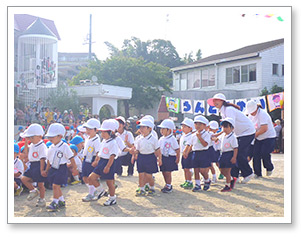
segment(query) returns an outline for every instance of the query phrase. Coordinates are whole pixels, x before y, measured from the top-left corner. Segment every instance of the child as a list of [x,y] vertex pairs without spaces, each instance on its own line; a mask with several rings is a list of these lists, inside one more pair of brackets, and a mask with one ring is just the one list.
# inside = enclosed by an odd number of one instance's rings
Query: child
[[192,152],[188,153],[189,148],[191,144],[191,137],[193,132],[191,132],[195,129],[193,120],[188,118],[185,118],[181,124],[182,128],[183,134],[180,139],[180,148],[182,155],[181,163],[184,170],[184,172],[185,182],[179,186],[185,189],[193,189],[192,175],[191,170],[193,168],[192,163]]
[[85,202],[91,201],[95,201],[105,195],[105,191],[102,186],[97,179],[101,178],[106,180],[107,185],[109,189],[109,199],[103,204],[106,206],[115,205],[116,203],[115,187],[114,182],[114,175],[115,171],[114,164],[115,158],[118,153],[118,146],[116,141],[115,136],[112,132],[115,130],[115,126],[113,122],[109,120],[105,120],[102,124],[100,129],[103,140],[100,147],[99,154],[100,160],[98,156],[94,162],[98,164],[88,178],[89,186],[89,194],[82,200]]
[[65,129],[63,125],[59,123],[54,123],[49,126],[46,136],[52,143],[48,150],[47,157],[47,166],[45,171],[43,171],[42,175],[48,178],[49,183],[52,184],[53,194],[53,201],[47,206],[47,210],[55,212],[60,208],[64,208],[66,205],[61,189],[61,185],[65,184],[67,183],[68,173],[67,164],[70,160],[73,169],[76,169],[76,165],[74,161],[74,157],[73,153],[68,144],[62,141],[62,139],[65,134]]
[[70,142],[70,144],[72,144],[76,146],[77,148],[77,155],[80,160],[83,161],[84,157],[83,155],[84,143],[85,143],[84,139],[80,136],[76,135]]
[[[30,163],[30,165],[25,172],[21,180],[24,185],[29,189],[29,195],[26,200],[32,200],[40,194],[40,198],[38,200],[36,204],[37,207],[43,207],[46,205],[45,198],[45,190],[44,183],[46,180],[46,176],[43,175],[44,170],[45,172],[46,164],[47,148],[42,138],[44,134],[44,131],[41,125],[37,124],[31,124],[21,135],[21,137],[25,138],[25,145],[24,152]],[[38,184],[39,191],[33,186],[32,182],[37,182]],[[32,144],[28,145],[28,140],[30,140]]]
[[91,118],[82,127],[86,128],[86,132],[88,136],[85,141],[84,150],[83,152],[84,158],[82,165],[82,175],[84,183],[86,184],[89,189],[89,184],[88,179],[87,179],[97,165],[97,163],[95,163],[95,159],[97,156],[100,149],[100,139],[97,133],[97,129],[101,128],[100,127],[100,123],[97,119]]
[[[124,120],[126,119],[121,116],[120,116],[115,119],[117,120],[119,124],[117,136],[120,137],[125,145],[130,148],[134,146],[134,138],[132,133],[126,130],[125,129],[126,121]],[[116,166],[117,174],[122,174],[122,165],[127,166],[128,166],[127,174],[128,176],[132,176],[134,171],[134,164],[131,163],[131,157],[130,153],[122,151],[118,159],[121,161],[120,165]]]
[[232,190],[234,188],[237,178],[233,177],[232,179],[231,174],[231,169],[235,166],[238,150],[238,142],[236,137],[233,131],[234,127],[234,122],[232,118],[225,118],[221,123],[222,128],[224,133],[218,138],[213,138],[216,140],[220,140],[221,144],[221,151],[222,153],[218,161],[219,167],[221,172],[226,178],[226,183],[225,187],[220,191],[222,192],[228,192]]
[[[210,170],[212,174],[212,183],[216,183],[217,181],[216,174],[215,170],[213,166],[213,163],[217,163],[220,155],[220,151],[218,147],[217,147],[219,143],[218,142],[217,140],[216,144],[214,141],[210,140],[209,153],[210,153],[209,155],[211,159],[211,163]],[[219,127],[218,123],[215,121],[210,121],[209,124],[209,130],[210,138],[218,131]]]
[[161,128],[159,132],[163,135],[162,136],[159,140],[159,144],[162,154],[162,164],[160,167],[160,172],[161,170],[166,184],[165,185],[163,189],[160,190],[164,193],[168,193],[172,192],[172,187],[171,183],[172,181],[172,177],[171,172],[173,171],[177,171],[178,169],[178,165],[180,157],[180,151],[178,143],[176,139],[173,134],[173,129],[174,131],[175,126],[173,121],[169,119],[166,119],[162,121],[162,123],[157,127]]
[[18,144],[14,144],[14,184],[15,196],[20,196],[21,192],[22,194],[23,189],[21,181],[22,174],[24,173],[24,169],[23,162],[19,159],[18,154],[19,156],[19,148]]
[[81,179],[82,167],[82,162],[78,156],[78,149],[76,145],[72,144],[70,144],[70,148],[72,151],[74,155],[74,160],[76,165],[76,169],[71,169],[71,163],[68,163],[67,165],[70,170],[74,180],[71,184],[74,185],[82,182],[79,180]]
[[136,192],[136,196],[146,196],[145,187],[146,183],[149,182],[150,188],[147,195],[155,195],[154,184],[154,180],[152,176],[153,173],[157,173],[158,169],[157,160],[160,167],[162,164],[162,157],[158,141],[152,134],[152,129],[154,125],[151,120],[145,119],[141,119],[138,128],[140,128],[141,135],[137,142],[136,149],[133,146],[132,151],[133,154],[138,154],[137,159],[137,168],[139,175],[139,188]]
[[199,115],[194,118],[194,123],[196,131],[192,136],[191,141],[191,145],[189,151],[190,152],[191,148],[193,152],[192,161],[192,165],[194,169],[195,179],[195,186],[192,191],[195,192],[201,190],[200,177],[200,172],[204,178],[204,185],[203,190],[207,191],[210,187],[211,180],[210,180],[208,175],[209,169],[211,165],[211,160],[208,155],[208,151],[210,140],[211,140],[210,135],[206,130],[208,124],[208,120],[204,116]]

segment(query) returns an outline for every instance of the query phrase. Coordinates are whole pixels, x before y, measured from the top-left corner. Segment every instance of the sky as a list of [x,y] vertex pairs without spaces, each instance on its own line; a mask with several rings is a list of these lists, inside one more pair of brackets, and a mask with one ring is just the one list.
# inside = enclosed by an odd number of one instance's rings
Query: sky
[[[277,39],[290,37],[291,21],[291,7],[181,7],[62,7],[15,7],[9,8],[10,15],[17,14],[29,14],[53,20],[57,28],[61,38],[58,44],[58,52],[88,52],[88,44],[83,44],[89,32],[89,25],[90,13],[92,16],[92,50],[100,60],[104,60],[109,56],[109,52],[104,42],[108,41],[120,49],[124,40],[129,39],[133,36],[137,37],[144,41],[158,39],[170,40],[175,47],[181,59],[192,51],[194,56],[199,49],[201,49],[203,58],[209,56],[234,50],[245,46]],[[269,18],[264,16],[268,14],[274,14]],[[276,19],[280,16],[283,21]],[[244,18],[241,14],[245,14]]]

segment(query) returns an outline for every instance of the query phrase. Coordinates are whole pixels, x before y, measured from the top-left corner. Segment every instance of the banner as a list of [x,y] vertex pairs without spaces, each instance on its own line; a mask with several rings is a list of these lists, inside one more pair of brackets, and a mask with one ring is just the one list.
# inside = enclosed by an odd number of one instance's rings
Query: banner
[[283,109],[284,99],[284,93],[282,92],[280,93],[273,94],[271,95],[267,95],[268,104],[269,108],[269,111],[272,111],[276,109]]
[[166,97],[166,106],[168,111],[171,112],[179,113],[180,101],[180,99],[176,98]]
[[193,111],[193,108],[192,101],[187,99],[181,99],[181,111],[183,114],[186,113],[191,113],[192,115]]
[[208,116],[213,115],[217,115],[218,117],[219,114],[218,109],[216,107],[212,106],[211,107],[208,103],[207,106],[207,114],[206,115]]
[[252,101],[253,99],[256,103],[261,105],[263,110],[267,111],[267,106],[265,96],[261,96],[263,97],[259,97],[251,98]]
[[246,109],[247,99],[235,99],[235,104],[239,106],[240,107],[240,111],[244,113]]
[[205,115],[205,100],[194,100],[194,114],[198,114]]

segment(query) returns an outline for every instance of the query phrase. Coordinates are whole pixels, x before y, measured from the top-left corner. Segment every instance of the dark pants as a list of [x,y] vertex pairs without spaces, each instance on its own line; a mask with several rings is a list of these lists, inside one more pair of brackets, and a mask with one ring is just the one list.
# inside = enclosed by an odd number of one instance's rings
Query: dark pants
[[122,165],[124,166],[128,166],[127,174],[129,175],[133,175],[134,169],[134,164],[131,163],[132,154],[128,153],[124,156],[118,157],[115,161],[115,173],[119,175],[122,175],[123,170]]
[[235,166],[231,169],[231,176],[234,177],[238,177],[239,175],[239,171],[241,171],[243,177],[246,177],[252,174],[253,172],[248,162],[248,158],[249,148],[253,139],[254,139],[255,135],[256,134],[252,134],[252,135],[237,137],[238,143],[238,147],[237,162]]
[[267,139],[261,140],[255,140],[254,148],[253,163],[254,173],[259,176],[262,176],[261,169],[261,161],[263,161],[263,166],[268,170],[266,171],[271,171],[275,168],[274,167],[271,160],[271,154],[273,151],[275,147],[276,138],[268,138]]

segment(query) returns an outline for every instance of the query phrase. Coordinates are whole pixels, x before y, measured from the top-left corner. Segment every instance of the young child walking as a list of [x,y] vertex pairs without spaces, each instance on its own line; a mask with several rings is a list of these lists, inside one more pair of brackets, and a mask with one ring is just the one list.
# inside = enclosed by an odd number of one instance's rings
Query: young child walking
[[107,201],[102,205],[107,206],[115,205],[117,203],[116,200],[114,179],[115,169],[115,159],[119,151],[119,149],[113,133],[115,129],[114,121],[106,120],[102,123],[100,130],[103,140],[101,144],[99,154],[99,158],[98,156],[94,162],[98,164],[88,178],[89,186],[89,193],[83,200],[84,202],[95,201],[101,198],[106,193],[104,189],[98,179],[100,178],[106,180],[106,183],[109,189],[109,197]]
[[73,177],[74,181],[71,182],[71,185],[75,185],[81,183],[82,166],[82,162],[78,156],[78,147],[76,145],[72,144],[70,144],[70,148],[72,151],[74,155],[74,160],[76,165],[76,169],[72,168],[72,164],[70,163],[67,164],[67,165],[72,177]]
[[164,178],[165,184],[164,188],[160,190],[164,193],[171,193],[173,188],[171,183],[172,181],[172,171],[177,171],[178,169],[178,165],[180,158],[180,150],[179,145],[174,135],[173,136],[173,131],[175,128],[174,122],[170,119],[166,119],[162,121],[162,123],[157,127],[161,128],[159,132],[163,135],[162,136],[159,140],[159,145],[161,150],[162,156],[162,165],[160,166],[160,170],[162,173]]
[[182,155],[181,162],[182,167],[184,171],[185,182],[179,186],[185,189],[193,189],[192,175],[191,170],[193,168],[192,163],[192,151],[188,152],[191,144],[191,139],[193,132],[194,128],[195,129],[193,120],[188,118],[185,118],[181,124],[183,134],[180,139],[180,151]]
[[[216,142],[212,140],[210,140],[210,145],[208,150],[209,150],[208,152],[211,159],[211,164],[210,169],[212,176],[212,182],[213,184],[217,182],[216,172],[214,167],[213,164],[218,162],[218,159],[220,155],[220,150],[218,147],[218,141]],[[210,135],[210,138],[218,131],[219,127],[218,122],[217,122],[213,120],[209,122],[208,130]]]
[[237,179],[236,177],[231,177],[231,169],[235,166],[238,150],[238,142],[236,137],[233,131],[234,127],[234,122],[232,118],[225,118],[221,123],[222,128],[224,133],[222,134],[217,138],[214,139],[216,140],[220,140],[221,144],[221,151],[222,153],[218,161],[220,171],[226,178],[226,183],[225,187],[220,191],[222,192],[227,192],[231,191],[234,187]]
[[74,159],[74,155],[68,144],[61,140],[65,134],[65,129],[63,125],[59,123],[54,123],[49,126],[46,136],[52,143],[48,150],[47,157],[47,165],[46,170],[42,172],[42,175],[48,178],[49,183],[52,184],[53,194],[53,201],[46,207],[48,211],[55,212],[60,208],[64,208],[66,205],[63,194],[61,190],[61,185],[67,184],[68,172],[67,164],[70,160],[72,168],[76,170],[76,165]]
[[[45,188],[44,183],[47,179],[47,176],[42,173],[45,172],[46,164],[47,148],[42,138],[44,134],[44,131],[41,125],[37,124],[31,124],[21,135],[22,138],[25,138],[24,152],[30,163],[30,165],[24,173],[24,175],[21,179],[22,183],[29,189],[29,194],[26,200],[32,200],[39,195],[40,196],[36,204],[37,207],[42,207],[46,206],[45,195]],[[33,186],[32,182],[37,182],[39,191]],[[31,143],[29,146],[28,144],[30,139]]]
[[137,141],[135,146],[138,147],[132,147],[132,154],[138,154],[137,159],[137,168],[139,176],[139,188],[136,192],[136,196],[146,196],[145,187],[146,183],[149,182],[150,188],[148,191],[147,195],[154,195],[155,193],[154,184],[154,180],[152,174],[158,172],[158,165],[161,166],[162,164],[162,157],[159,144],[157,139],[153,136],[152,131],[154,127],[153,122],[147,119],[141,119],[138,128],[140,128],[141,136]]

